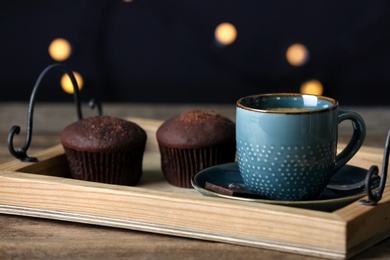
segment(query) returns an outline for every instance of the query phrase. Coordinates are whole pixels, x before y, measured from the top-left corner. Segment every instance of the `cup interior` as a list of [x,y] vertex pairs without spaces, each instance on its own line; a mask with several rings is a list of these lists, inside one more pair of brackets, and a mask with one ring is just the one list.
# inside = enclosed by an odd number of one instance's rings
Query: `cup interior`
[[301,94],[265,94],[261,95],[256,95],[244,97],[237,101],[237,106],[245,109],[254,110],[263,110],[268,112],[272,112],[276,113],[280,112],[287,113],[298,113],[322,110],[331,108],[337,106],[337,102],[333,99],[327,97],[311,95]]

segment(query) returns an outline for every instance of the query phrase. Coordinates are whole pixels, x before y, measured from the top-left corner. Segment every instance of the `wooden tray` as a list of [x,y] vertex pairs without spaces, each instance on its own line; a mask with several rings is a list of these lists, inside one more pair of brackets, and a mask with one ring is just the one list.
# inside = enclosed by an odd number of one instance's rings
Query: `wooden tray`
[[[40,160],[35,163],[26,163],[16,160],[0,165],[0,213],[37,217],[84,223],[165,234],[258,247],[308,255],[339,259],[349,258],[376,243],[390,236],[390,192],[387,186],[379,204],[375,206],[364,206],[357,201],[333,212],[326,212],[275,205],[232,200],[203,196],[193,189],[184,189],[171,186],[164,179],[160,170],[160,159],[154,134],[161,121],[132,118],[130,120],[142,126],[148,132],[148,141],[144,161],[144,174],[140,184],[135,187],[130,187],[82,181],[71,179],[62,146],[58,145],[34,155]],[[382,165],[383,150],[363,147],[349,164],[369,169],[372,164]]]

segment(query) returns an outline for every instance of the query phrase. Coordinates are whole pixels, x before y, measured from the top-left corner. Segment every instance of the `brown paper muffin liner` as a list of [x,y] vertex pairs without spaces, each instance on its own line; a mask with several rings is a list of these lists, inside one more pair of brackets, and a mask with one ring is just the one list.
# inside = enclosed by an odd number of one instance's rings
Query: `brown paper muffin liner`
[[163,174],[166,180],[171,184],[178,187],[188,188],[192,188],[191,179],[196,173],[206,168],[216,165],[231,162],[233,162],[235,158],[235,146],[227,146],[227,145],[215,147],[194,149],[187,149],[171,148],[160,145],[159,146],[161,157],[161,166]]
[[138,183],[142,175],[142,164],[144,149],[134,149],[130,151],[115,152],[111,153],[99,152],[83,152],[67,148],[64,148],[70,169],[71,175],[73,178],[81,180],[106,183],[111,184],[126,185],[133,186]]

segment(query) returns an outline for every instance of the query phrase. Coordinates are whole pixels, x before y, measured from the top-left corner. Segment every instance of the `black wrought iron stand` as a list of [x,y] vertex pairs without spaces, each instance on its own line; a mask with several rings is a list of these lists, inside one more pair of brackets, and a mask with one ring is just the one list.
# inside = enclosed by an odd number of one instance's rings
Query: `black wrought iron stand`
[[[47,73],[54,68],[58,68],[64,71],[69,77],[72,83],[74,91],[74,98],[78,119],[83,119],[81,108],[80,96],[79,91],[79,87],[76,79],[72,71],[62,64],[57,63],[47,66],[41,73],[36,82],[31,95],[30,100],[28,111],[28,123],[26,131],[26,138],[24,146],[22,148],[16,149],[14,148],[13,141],[14,135],[20,133],[20,126],[16,125],[12,126],[8,135],[8,148],[10,153],[15,157],[20,160],[24,162],[35,162],[39,159],[27,155],[27,151],[31,143],[33,127],[33,117],[35,101],[36,94],[42,80]],[[97,108],[99,116],[102,114],[102,108],[100,104],[93,99],[89,103],[90,108]]]

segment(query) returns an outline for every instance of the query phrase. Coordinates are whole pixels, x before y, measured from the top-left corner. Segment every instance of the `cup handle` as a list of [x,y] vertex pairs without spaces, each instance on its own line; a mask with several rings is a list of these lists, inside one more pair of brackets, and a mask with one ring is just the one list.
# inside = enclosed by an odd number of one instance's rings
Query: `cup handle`
[[353,134],[350,140],[344,149],[336,156],[335,167],[335,171],[339,170],[343,166],[355,155],[362,145],[366,134],[366,126],[363,118],[357,113],[353,111],[346,111],[340,110],[338,114],[338,125],[343,121],[348,120],[352,121],[353,130]]

